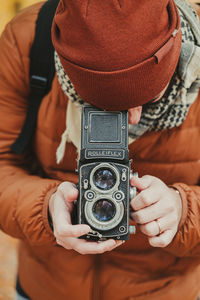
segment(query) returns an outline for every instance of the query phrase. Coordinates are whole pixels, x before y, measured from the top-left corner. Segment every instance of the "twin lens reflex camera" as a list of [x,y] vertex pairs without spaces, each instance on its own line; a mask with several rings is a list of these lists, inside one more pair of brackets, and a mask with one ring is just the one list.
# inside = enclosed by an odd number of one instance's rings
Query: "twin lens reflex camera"
[[[111,238],[121,240],[129,239],[130,227],[133,232],[134,228],[129,226],[129,213],[130,187],[129,183],[130,179],[130,164],[128,154],[128,111],[118,111],[114,112],[99,110],[98,108],[90,106],[83,106],[82,113],[81,144],[81,150],[79,164],[79,198],[77,202],[77,220],[79,224],[88,224],[93,230],[82,238],[94,240],[104,240]],[[136,192],[132,187],[131,192],[133,197]]]

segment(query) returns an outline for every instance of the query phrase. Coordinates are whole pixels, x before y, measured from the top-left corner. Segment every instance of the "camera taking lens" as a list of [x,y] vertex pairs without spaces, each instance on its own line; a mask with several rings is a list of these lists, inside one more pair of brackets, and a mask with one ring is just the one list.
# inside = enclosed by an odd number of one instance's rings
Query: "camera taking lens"
[[93,213],[97,220],[102,221],[100,222],[105,222],[109,221],[115,216],[116,210],[114,204],[110,201],[106,199],[101,199],[94,204],[93,209]]

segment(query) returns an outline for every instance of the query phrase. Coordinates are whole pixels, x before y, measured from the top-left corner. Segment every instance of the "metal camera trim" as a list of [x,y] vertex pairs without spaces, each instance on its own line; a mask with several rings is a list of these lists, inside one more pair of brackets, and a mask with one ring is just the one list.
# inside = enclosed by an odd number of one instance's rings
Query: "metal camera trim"
[[[108,163],[101,163],[92,169],[90,176],[90,184],[92,189],[99,193],[105,194],[110,193],[116,190],[116,187],[118,187],[120,183],[120,179],[119,172],[115,167]],[[102,169],[103,168],[107,168],[112,170],[113,171],[114,171],[116,178],[116,182],[114,186],[110,189],[108,190],[104,190],[97,187],[94,183],[93,178],[95,173],[98,169]]]
[[[99,197],[95,198],[95,201],[87,201],[85,204],[84,211],[87,222],[96,229],[99,230],[103,231],[107,231],[114,228],[115,227],[120,223],[123,218],[124,214],[124,206],[123,202],[118,202],[114,200],[111,196],[106,196],[106,199],[104,195],[100,195]],[[115,205],[116,212],[114,217],[110,220],[106,222],[102,222],[97,220],[94,215],[93,212],[93,207],[95,203],[102,199],[109,200],[111,202]]]
[[[125,197],[124,193],[120,190],[116,190],[113,194],[112,196],[113,198],[114,199],[118,202],[122,201],[126,198]],[[121,196],[120,200],[119,198],[118,200],[116,194],[120,194]]]

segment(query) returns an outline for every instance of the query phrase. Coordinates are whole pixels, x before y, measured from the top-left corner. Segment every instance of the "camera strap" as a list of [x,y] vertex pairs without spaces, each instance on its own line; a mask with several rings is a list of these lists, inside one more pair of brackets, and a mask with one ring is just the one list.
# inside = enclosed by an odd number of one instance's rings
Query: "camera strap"
[[55,72],[54,55],[54,49],[51,38],[51,28],[53,19],[59,0],[47,0],[42,7],[39,12],[38,17],[36,22],[35,37],[31,48],[30,55],[30,92],[28,102],[28,107],[26,117],[21,131],[19,135],[15,141],[11,146],[11,151],[17,154],[22,154],[30,142],[35,130],[37,118],[38,111],[41,103],[45,95],[50,91]]

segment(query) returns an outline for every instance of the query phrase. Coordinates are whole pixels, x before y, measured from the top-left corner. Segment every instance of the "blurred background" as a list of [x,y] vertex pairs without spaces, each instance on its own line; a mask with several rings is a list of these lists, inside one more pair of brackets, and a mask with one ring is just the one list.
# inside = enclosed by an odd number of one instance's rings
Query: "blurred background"
[[0,34],[3,30],[3,29],[7,23],[17,12],[25,7],[29,6],[37,2],[41,2],[41,0],[40,1],[38,0],[0,0]]
[[[15,282],[17,266],[17,247],[18,241],[8,236],[0,231],[0,300],[14,300],[15,296]],[[5,26],[13,16],[19,12],[20,10],[37,2],[41,2],[38,0],[0,0],[0,35],[3,30]],[[200,2],[200,0],[190,0],[194,5]],[[42,298],[37,300],[43,300]],[[195,7],[199,8],[198,6]]]

